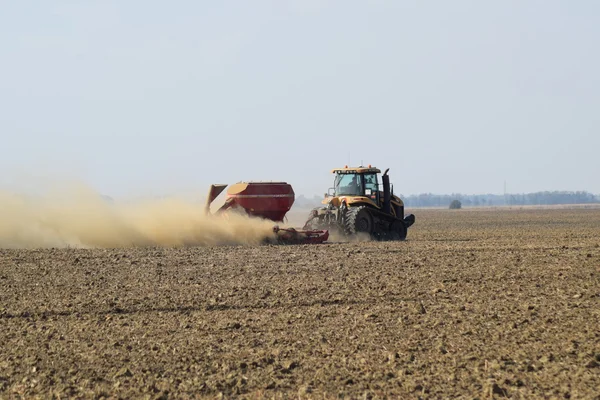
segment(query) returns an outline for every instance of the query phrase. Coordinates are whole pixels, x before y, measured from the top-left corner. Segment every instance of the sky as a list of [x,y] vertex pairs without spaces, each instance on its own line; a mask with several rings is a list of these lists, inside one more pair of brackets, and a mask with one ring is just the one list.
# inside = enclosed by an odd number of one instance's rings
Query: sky
[[600,194],[600,51],[600,2],[588,0],[418,1],[387,0],[361,1],[296,0],[248,1],[136,1],[96,0],[0,1],[0,184],[9,187],[23,180],[77,179],[110,196],[151,195],[189,191],[205,192],[210,183],[269,180],[290,182],[297,194],[321,195],[333,184],[332,168],[362,163],[389,169],[396,193],[502,193],[506,182],[507,192],[518,193],[546,190],[585,190]]

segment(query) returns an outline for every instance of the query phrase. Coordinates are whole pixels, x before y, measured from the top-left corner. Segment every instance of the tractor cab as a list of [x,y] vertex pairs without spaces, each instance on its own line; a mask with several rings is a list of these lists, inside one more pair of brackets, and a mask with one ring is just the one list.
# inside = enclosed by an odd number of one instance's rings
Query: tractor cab
[[381,172],[378,168],[367,167],[349,168],[347,167],[331,170],[335,174],[333,192],[333,196],[345,196],[368,197],[377,204],[380,204],[381,192],[377,174]]

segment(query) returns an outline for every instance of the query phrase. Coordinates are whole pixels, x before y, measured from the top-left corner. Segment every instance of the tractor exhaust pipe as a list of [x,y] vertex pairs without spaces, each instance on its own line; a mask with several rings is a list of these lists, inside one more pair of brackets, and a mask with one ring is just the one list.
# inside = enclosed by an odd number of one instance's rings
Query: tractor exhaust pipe
[[391,214],[391,195],[390,182],[389,175],[387,175],[389,170],[389,167],[388,170],[387,168],[382,176],[383,192],[384,199],[383,200],[383,212],[386,214]]

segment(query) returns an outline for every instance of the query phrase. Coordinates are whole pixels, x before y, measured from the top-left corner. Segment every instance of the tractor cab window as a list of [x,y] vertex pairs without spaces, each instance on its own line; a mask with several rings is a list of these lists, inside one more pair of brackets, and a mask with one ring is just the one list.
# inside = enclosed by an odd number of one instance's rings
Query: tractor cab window
[[379,190],[378,187],[377,179],[377,175],[375,174],[364,174],[365,190],[365,195],[371,197],[371,198],[375,198]]
[[338,174],[335,179],[334,186],[336,195],[349,195],[360,196],[364,195],[363,186],[363,180],[361,175],[357,174]]

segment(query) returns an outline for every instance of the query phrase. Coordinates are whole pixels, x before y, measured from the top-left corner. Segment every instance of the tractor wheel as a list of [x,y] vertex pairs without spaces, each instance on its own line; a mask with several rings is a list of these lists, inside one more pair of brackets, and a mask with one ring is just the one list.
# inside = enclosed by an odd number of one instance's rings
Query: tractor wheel
[[346,234],[350,235],[354,235],[360,232],[372,234],[373,230],[373,218],[367,207],[363,206],[356,207],[352,207],[347,210],[344,223],[344,227]]
[[402,241],[406,239],[407,235],[407,229],[403,222],[399,220],[397,220],[392,223],[391,228],[391,232],[392,232],[395,239],[396,240],[400,240]]

